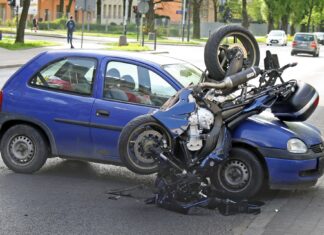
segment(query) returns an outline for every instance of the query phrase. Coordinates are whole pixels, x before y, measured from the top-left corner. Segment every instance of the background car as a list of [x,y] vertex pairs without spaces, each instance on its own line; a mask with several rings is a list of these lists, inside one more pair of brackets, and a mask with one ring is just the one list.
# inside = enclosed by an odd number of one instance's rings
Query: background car
[[285,32],[286,31],[280,30],[271,30],[267,36],[266,43],[268,46],[271,45],[277,45],[286,46],[287,44],[287,36]]
[[311,33],[296,33],[293,40],[292,44],[292,48],[291,55],[296,55],[300,53],[305,54],[310,54],[314,56],[314,57],[318,57],[320,52],[320,46],[318,42],[317,37],[315,34]]
[[324,45],[324,32],[315,32],[314,34],[317,36],[318,40],[319,43],[323,45]]
[[[11,170],[21,173],[32,173],[40,169],[49,157],[76,158],[94,162],[121,165],[118,148],[119,135],[124,126],[135,117],[154,111],[179,90],[191,84],[197,84],[201,79],[202,71],[188,63],[171,58],[146,54],[75,51],[43,52],[20,68],[7,82],[0,93],[0,135],[1,141],[0,148],[3,161]],[[259,115],[248,119],[232,131],[233,149],[228,159],[219,165],[215,173],[219,179],[218,186],[224,194],[230,197],[253,196],[250,192],[257,192],[264,183],[273,188],[290,188],[314,185],[322,173],[323,164],[319,164],[324,147],[318,130],[309,126],[306,131],[297,123],[278,124],[278,119]],[[288,146],[289,140],[299,138],[307,147],[307,154],[296,154],[289,152]]]

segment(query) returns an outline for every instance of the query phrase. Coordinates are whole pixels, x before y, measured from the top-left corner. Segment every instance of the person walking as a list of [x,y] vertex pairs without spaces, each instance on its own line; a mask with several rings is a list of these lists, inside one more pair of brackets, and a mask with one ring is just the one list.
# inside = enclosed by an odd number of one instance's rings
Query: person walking
[[72,42],[73,38],[73,33],[75,29],[75,23],[73,19],[73,16],[70,16],[70,20],[68,20],[66,24],[67,30],[67,42],[70,43],[71,47],[72,50],[74,47]]
[[33,24],[33,28],[36,33],[38,29],[38,21],[35,16],[32,21]]

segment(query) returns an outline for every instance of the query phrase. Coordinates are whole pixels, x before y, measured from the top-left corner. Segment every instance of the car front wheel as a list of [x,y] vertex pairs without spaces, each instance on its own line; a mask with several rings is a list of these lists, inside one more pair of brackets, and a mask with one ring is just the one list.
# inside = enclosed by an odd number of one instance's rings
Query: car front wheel
[[7,167],[15,172],[20,173],[33,173],[40,169],[45,163],[49,154],[48,145],[43,134],[33,127],[26,125],[22,124],[20,125],[16,125],[8,129],[3,135],[0,148],[1,148],[1,152],[2,158]]
[[247,149],[237,147],[232,149],[229,157],[217,166],[217,169],[211,180],[215,187],[218,189],[221,196],[230,198],[234,199],[238,199],[249,198],[255,195],[261,188],[263,183],[264,177],[264,172],[261,164],[256,155]]

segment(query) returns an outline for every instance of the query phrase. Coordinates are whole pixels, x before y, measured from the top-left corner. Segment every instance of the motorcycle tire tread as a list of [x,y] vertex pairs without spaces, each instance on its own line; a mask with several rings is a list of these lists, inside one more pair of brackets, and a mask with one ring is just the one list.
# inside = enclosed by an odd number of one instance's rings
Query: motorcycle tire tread
[[244,28],[240,26],[234,25],[229,25],[231,26],[226,25],[226,27],[224,26],[220,28],[214,33],[211,35],[206,44],[204,52],[204,59],[206,67],[211,78],[217,81],[221,81],[225,78],[225,74],[223,70],[218,62],[217,54],[218,54],[217,50],[218,46],[225,35],[226,35],[233,32],[233,33],[237,32],[245,34],[248,36],[256,50],[256,57],[255,64],[251,66],[257,66],[259,65],[260,57],[260,53],[258,44],[255,38],[251,32]]

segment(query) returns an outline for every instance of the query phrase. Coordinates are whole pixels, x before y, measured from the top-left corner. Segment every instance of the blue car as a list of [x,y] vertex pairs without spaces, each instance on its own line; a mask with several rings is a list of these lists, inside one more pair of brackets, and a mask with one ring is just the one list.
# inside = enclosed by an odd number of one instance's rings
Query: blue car
[[[32,59],[21,68],[10,78],[2,89],[0,98],[1,108],[0,118],[1,154],[4,162],[11,170],[21,173],[32,173],[40,169],[49,157],[58,157],[70,159],[81,159],[93,162],[122,165],[119,155],[118,141],[121,130],[133,118],[156,110],[181,88],[200,82],[202,72],[191,64],[171,58],[145,54],[75,51],[62,51],[60,52],[45,52]],[[263,184],[267,184],[272,188],[291,188],[314,185],[323,173],[324,155],[323,140],[319,131],[311,125],[298,122],[283,122],[273,117],[264,117],[260,115],[248,119],[232,131],[233,149],[229,158],[219,165],[216,172],[220,191],[226,196],[250,197],[257,193]]]

